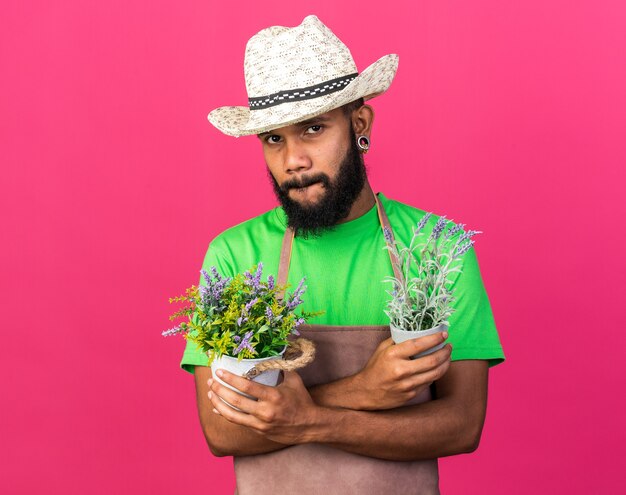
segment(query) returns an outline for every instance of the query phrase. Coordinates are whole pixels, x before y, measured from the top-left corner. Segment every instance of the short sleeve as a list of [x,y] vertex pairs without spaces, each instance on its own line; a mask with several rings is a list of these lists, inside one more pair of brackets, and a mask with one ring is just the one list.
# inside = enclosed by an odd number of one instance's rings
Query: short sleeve
[[452,345],[452,351],[451,360],[480,359],[489,361],[489,368],[502,363],[505,359],[488,296],[481,275],[475,250],[473,246],[463,255],[461,264],[462,272],[458,274],[452,285],[453,295],[455,299],[452,304],[455,310],[449,318],[448,340]]
[[[181,369],[194,375],[194,366],[208,366],[208,357],[195,343],[190,340],[186,340],[186,344],[180,364]],[[226,261],[216,243],[212,242],[208,248],[201,268],[209,271],[213,265],[222,276],[229,277],[233,276],[232,269],[230,265]],[[199,285],[207,286],[204,277],[200,274],[199,281]]]

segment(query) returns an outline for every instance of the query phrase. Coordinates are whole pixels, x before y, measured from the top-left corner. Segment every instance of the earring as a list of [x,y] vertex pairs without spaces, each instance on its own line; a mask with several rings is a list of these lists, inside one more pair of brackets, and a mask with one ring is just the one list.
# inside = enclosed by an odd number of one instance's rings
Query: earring
[[368,137],[364,135],[361,135],[357,137],[357,145],[361,151],[362,153],[366,153],[369,149],[370,145],[370,141]]

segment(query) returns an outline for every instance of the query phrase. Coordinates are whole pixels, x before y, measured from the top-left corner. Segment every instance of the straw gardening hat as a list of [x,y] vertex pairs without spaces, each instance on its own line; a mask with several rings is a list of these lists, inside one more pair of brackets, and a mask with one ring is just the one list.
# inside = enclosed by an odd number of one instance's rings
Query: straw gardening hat
[[294,27],[272,26],[260,31],[249,40],[246,47],[244,65],[245,80],[248,97],[248,106],[225,106],[214,109],[208,115],[208,119],[214,126],[225,134],[237,137],[256,134],[299,122],[330,111],[362,97],[367,100],[384,93],[390,85],[396,73],[399,58],[397,54],[386,54],[359,73],[349,50],[316,15],[307,15],[299,26]]

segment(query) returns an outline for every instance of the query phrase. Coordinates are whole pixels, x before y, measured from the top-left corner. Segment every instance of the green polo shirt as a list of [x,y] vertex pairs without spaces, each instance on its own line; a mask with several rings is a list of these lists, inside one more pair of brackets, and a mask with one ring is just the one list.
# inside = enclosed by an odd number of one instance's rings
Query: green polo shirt
[[[303,276],[307,287],[300,308],[306,311],[325,310],[324,314],[311,319],[307,323],[330,325],[386,325],[390,322],[384,311],[392,284],[383,281],[384,277],[394,275],[375,205],[369,211],[354,220],[340,224],[320,237],[294,238],[288,281],[293,290]],[[461,258],[462,273],[451,274],[455,310],[449,318],[448,340],[453,346],[451,360],[474,359],[488,360],[490,367],[503,362],[505,358],[496,327],[489,300],[481,275],[475,250],[473,246]],[[259,262],[263,262],[263,280],[270,275],[277,276],[282,242],[287,223],[285,211],[279,206],[222,232],[209,245],[202,267],[207,270],[214,265],[223,276],[231,276],[248,270]],[[415,226],[427,212],[379,194],[377,195],[385,209],[396,239],[403,245],[409,245]],[[179,367],[192,374],[194,365],[206,366],[209,358],[188,340]],[[426,235],[430,234],[439,217],[432,213],[423,231]],[[206,283],[201,276],[199,284]]]

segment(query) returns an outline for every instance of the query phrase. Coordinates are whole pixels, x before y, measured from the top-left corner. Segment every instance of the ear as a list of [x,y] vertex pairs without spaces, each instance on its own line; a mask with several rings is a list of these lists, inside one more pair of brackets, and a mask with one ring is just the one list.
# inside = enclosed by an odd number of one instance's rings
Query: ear
[[359,108],[352,113],[352,124],[354,132],[357,136],[362,135],[370,136],[372,129],[374,117],[374,111],[372,107],[368,104],[364,104]]

